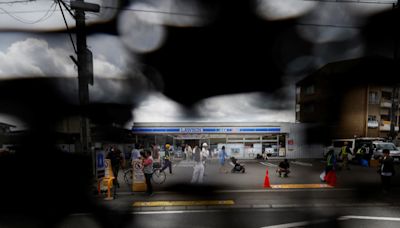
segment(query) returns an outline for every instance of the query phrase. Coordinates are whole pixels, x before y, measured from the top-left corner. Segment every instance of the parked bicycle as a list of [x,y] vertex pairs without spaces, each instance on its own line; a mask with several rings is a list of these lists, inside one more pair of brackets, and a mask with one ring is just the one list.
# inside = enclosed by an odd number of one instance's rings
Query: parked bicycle
[[[166,178],[166,175],[164,171],[161,171],[161,167],[156,167],[158,168],[153,168],[153,170],[152,181],[157,184],[161,184],[165,182]],[[129,186],[133,185],[132,184],[133,176],[133,169],[131,168],[127,168],[129,169],[124,170],[124,177],[125,183]]]
[[161,171],[161,166],[162,168],[161,162],[155,162],[153,165],[153,170],[152,181],[155,183],[160,184],[164,183],[166,179],[166,175],[164,171]]

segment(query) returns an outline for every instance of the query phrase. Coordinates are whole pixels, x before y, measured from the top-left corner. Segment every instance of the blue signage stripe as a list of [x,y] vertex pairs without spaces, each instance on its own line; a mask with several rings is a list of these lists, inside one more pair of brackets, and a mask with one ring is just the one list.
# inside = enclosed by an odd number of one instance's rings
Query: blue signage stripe
[[147,133],[154,132],[152,133],[157,132],[179,132],[179,128],[173,128],[169,129],[161,128],[133,128],[132,131],[135,132],[142,132]]
[[240,127],[239,132],[280,132],[280,128],[241,128]]
[[282,130],[278,127],[273,128],[275,127],[267,128],[269,127],[259,128],[238,128],[240,129],[234,128],[163,128],[159,127],[161,128],[132,128],[132,131],[138,133],[192,133],[232,133],[239,132],[244,133],[242,132],[257,133],[265,133],[278,132],[278,133]]

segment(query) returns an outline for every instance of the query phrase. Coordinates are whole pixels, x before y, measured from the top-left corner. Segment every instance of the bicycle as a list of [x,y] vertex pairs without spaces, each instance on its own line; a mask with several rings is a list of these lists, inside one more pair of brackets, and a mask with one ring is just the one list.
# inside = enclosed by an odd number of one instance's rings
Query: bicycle
[[154,163],[158,165],[154,165],[153,168],[153,175],[151,177],[152,181],[157,184],[161,184],[164,183],[165,179],[167,179],[167,176],[164,171],[161,170],[161,163]]
[[[164,171],[161,171],[161,168],[153,168],[153,170],[152,181],[157,184],[161,184],[165,182],[166,178],[166,175]],[[132,184],[133,174],[133,169],[131,168],[124,170],[124,177],[125,183],[129,186],[133,185]]]
[[124,170],[124,180],[127,185],[130,186],[132,185],[133,173],[133,169],[131,168],[127,168],[129,169]]

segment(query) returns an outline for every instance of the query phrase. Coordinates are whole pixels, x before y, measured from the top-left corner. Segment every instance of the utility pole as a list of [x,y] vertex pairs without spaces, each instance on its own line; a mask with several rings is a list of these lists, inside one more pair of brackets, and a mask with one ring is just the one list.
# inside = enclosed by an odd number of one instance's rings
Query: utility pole
[[[390,113],[390,124],[391,122],[390,128],[390,132],[389,134],[392,141],[396,140],[397,134],[395,127],[398,126],[396,115],[398,113],[399,107],[399,83],[396,82],[394,88],[393,86],[392,95],[392,103]],[[394,29],[394,62],[397,63],[398,61],[398,34],[397,29]],[[395,23],[397,22],[398,12],[400,0],[397,0],[397,3],[393,3],[393,8],[395,19]]]
[[[85,11],[96,12],[100,12],[100,6],[96,4],[86,3],[82,0],[70,1],[71,5],[71,9],[75,10],[76,29],[77,49],[77,56],[78,60],[76,60],[71,56],[78,68],[79,101],[82,111],[86,109],[89,102],[89,91],[88,84],[93,85],[93,60],[91,51],[87,48],[86,37],[86,32]],[[81,117],[81,128],[80,132],[81,146],[80,151],[85,154],[89,155],[91,150],[90,149],[90,125],[89,120],[84,113]]]

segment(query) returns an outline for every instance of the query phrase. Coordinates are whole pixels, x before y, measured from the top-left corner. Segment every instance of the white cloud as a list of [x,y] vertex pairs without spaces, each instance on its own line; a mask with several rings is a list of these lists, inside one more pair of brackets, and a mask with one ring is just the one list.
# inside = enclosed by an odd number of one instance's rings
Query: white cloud
[[[291,105],[293,99],[290,97],[280,100],[275,97],[269,96],[259,93],[251,93],[219,96],[206,99],[198,103],[194,108],[195,115],[191,116],[185,113],[192,113],[184,107],[161,94],[157,93],[153,93],[146,98],[133,112],[134,122],[184,122],[188,121],[205,122],[294,122],[294,103]],[[276,103],[289,103],[289,105],[282,105],[282,108],[277,108]],[[132,121],[125,126],[129,129],[132,125]],[[263,103],[271,103],[266,105]]]
[[0,122],[7,124],[14,125],[15,127],[16,128],[11,128],[12,131],[26,130],[28,128],[26,123],[25,123],[18,119],[13,116],[8,115],[1,113],[0,114]]
[[257,0],[257,4],[256,13],[262,17],[269,20],[279,20],[291,18],[300,16],[306,13],[316,7],[318,3],[310,1],[288,0]]
[[[4,79],[8,78],[39,77],[52,77],[56,76],[61,77],[77,77],[77,73],[76,68],[69,57],[71,54],[71,50],[59,47],[50,47],[47,41],[43,39],[33,38],[26,38],[25,40],[15,42],[3,52],[0,51],[0,78]],[[119,67],[109,62],[106,56],[102,55],[96,55],[95,50],[93,64],[95,77],[117,78],[122,76],[123,72]]]
[[199,1],[195,0],[162,0],[164,1],[156,0],[137,0],[128,8],[138,9],[137,14],[140,19],[147,22],[156,24],[187,27],[185,26],[201,26],[208,22],[207,20],[209,12],[206,12],[205,8],[201,5]]

